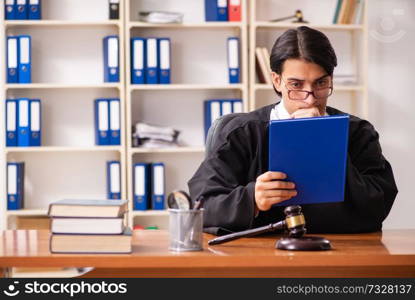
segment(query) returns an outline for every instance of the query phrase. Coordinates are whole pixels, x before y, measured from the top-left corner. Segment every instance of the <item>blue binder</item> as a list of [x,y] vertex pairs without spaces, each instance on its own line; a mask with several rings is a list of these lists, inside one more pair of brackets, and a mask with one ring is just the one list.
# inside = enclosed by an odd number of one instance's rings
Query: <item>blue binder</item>
[[95,141],[96,145],[110,145],[109,126],[109,103],[107,99],[94,99],[94,109],[95,131]]
[[40,99],[31,99],[30,102],[30,146],[41,146],[41,104]]
[[348,142],[349,116],[344,115],[297,119],[279,120],[270,121],[269,134],[269,171],[282,171],[287,174],[287,180],[295,183],[298,195],[279,204],[285,206],[297,204],[308,204],[326,202],[339,202],[344,200],[344,196]]
[[110,145],[120,145],[120,128],[121,124],[120,119],[120,99],[109,99],[109,109],[110,115],[109,120],[110,128]]
[[151,198],[152,209],[157,210],[161,210],[165,209],[165,167],[163,163],[152,163],[151,166],[151,172],[152,194],[152,200]]
[[15,19],[18,20],[23,20],[28,19],[27,2],[27,0],[16,0],[16,12]]
[[18,126],[17,128],[18,132],[18,136],[17,138],[18,142],[18,146],[26,147],[30,146],[30,99],[24,98],[19,98],[21,99],[17,99],[18,107],[17,112],[18,110]]
[[18,145],[17,134],[17,119],[18,115],[17,111],[17,104],[16,100],[7,99],[6,102],[6,146],[9,147],[15,147]]
[[133,210],[145,210],[149,209],[151,189],[150,166],[148,163],[135,163],[133,166],[133,191],[134,195]]
[[5,4],[4,2],[5,8],[5,13],[4,13],[6,21],[7,20],[15,20],[16,16],[15,4],[15,0],[5,0]]
[[233,99],[231,100],[232,102],[232,113],[242,113],[243,111],[243,104],[242,99]]
[[228,5],[227,0],[205,0],[205,20],[208,21],[228,21]]
[[31,83],[31,37],[28,35],[23,35],[19,36],[19,56],[18,54],[19,60],[18,73],[19,83]]
[[18,74],[19,51],[19,38],[14,36],[8,36],[7,39],[7,83],[19,83]]
[[145,46],[146,42],[144,38],[134,37],[136,38],[131,38],[131,84],[145,84],[145,66],[146,48]]
[[169,38],[159,38],[158,41],[158,55],[159,77],[159,83],[162,84],[168,84],[170,83],[170,79],[171,51],[171,46],[170,48],[171,43]]
[[107,195],[108,199],[121,199],[121,173],[120,162],[118,161],[108,161],[107,164]]
[[41,0],[29,0],[28,15],[28,19],[34,20],[38,20],[41,19]]
[[8,162],[7,165],[7,210],[15,210],[22,209],[24,205],[24,163],[20,162]]
[[221,102],[221,116],[223,116],[232,113],[232,104],[233,104],[231,100],[220,100]]
[[211,100],[205,100],[204,103],[204,120],[205,140],[206,140],[209,128],[217,118],[218,118],[222,115],[221,106],[221,100],[217,100],[213,99]]
[[157,60],[158,52],[158,47],[157,38],[147,38],[146,43],[146,83],[149,84],[157,84],[158,82],[158,58]]
[[103,42],[104,54],[104,82],[119,82],[120,71],[119,66],[119,45],[118,36],[112,35],[113,36],[108,36],[104,38]]
[[230,37],[227,41],[227,47],[228,53],[227,57],[228,59],[229,79],[229,83],[240,83],[240,69],[239,48],[239,38],[237,37]]

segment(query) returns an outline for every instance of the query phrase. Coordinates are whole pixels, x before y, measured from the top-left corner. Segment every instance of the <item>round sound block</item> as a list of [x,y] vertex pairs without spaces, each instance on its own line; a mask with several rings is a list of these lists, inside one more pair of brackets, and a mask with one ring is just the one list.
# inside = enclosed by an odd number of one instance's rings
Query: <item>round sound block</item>
[[285,237],[278,240],[276,244],[276,248],[282,250],[308,251],[315,251],[330,250],[331,246],[330,241],[322,237],[312,236],[304,236],[306,237],[295,238]]

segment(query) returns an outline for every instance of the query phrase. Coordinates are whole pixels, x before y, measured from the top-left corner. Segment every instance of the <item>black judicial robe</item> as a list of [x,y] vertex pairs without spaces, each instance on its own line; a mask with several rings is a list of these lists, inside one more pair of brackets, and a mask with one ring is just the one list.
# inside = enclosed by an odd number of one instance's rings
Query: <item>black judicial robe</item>
[[[268,170],[268,130],[270,114],[273,104],[261,108],[249,113],[237,115],[231,119],[216,133],[206,157],[188,183],[190,194],[194,201],[204,196],[204,231],[215,234],[221,234],[258,227],[284,219],[283,207],[273,207],[268,211],[262,211],[255,217],[255,201],[254,195],[256,178]],[[369,122],[350,115],[349,136],[345,197],[343,202],[302,205],[308,233],[347,233],[370,232],[381,230],[383,221],[389,213],[397,193],[397,189],[391,167],[382,154],[378,134]],[[326,110],[329,115],[344,114],[344,113],[328,106]]]

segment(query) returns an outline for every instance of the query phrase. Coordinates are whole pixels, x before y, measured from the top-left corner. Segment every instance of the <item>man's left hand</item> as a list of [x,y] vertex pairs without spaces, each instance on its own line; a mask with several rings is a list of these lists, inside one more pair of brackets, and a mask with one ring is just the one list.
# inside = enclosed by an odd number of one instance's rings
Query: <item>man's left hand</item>
[[317,107],[310,107],[312,108],[307,108],[299,109],[293,113],[291,114],[291,118],[297,119],[295,118],[305,118],[316,117],[320,117],[321,115]]

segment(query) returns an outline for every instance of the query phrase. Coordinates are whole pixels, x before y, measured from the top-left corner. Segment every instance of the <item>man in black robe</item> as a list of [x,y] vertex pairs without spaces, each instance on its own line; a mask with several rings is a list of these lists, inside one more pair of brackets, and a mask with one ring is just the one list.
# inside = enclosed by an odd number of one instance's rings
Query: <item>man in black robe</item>
[[[268,171],[268,128],[270,120],[344,114],[343,112],[327,106],[327,100],[333,89],[333,71],[337,63],[336,55],[327,37],[317,30],[303,26],[287,31],[276,40],[271,52],[272,79],[275,91],[282,99],[279,103],[266,106],[246,114],[233,114],[222,117],[215,125],[214,139],[208,142],[208,147],[205,159],[188,183],[191,197],[195,200],[204,199],[204,228],[207,233],[220,234],[262,226],[284,219],[283,207],[272,205],[292,198],[296,195],[295,182],[284,181],[288,174]],[[382,155],[378,134],[369,122],[350,115],[345,195],[344,202],[311,204],[301,206],[306,219],[307,233],[352,233],[377,231],[382,228],[382,223],[389,213],[397,193],[397,189],[390,164]]]

